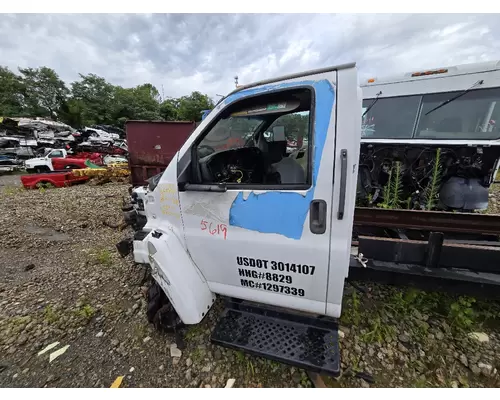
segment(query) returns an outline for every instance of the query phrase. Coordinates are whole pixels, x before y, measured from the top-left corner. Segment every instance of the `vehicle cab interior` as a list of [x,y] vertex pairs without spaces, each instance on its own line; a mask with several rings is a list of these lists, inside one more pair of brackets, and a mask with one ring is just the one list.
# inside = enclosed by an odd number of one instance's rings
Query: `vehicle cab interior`
[[[308,162],[311,158],[309,146],[312,123],[309,117],[312,98],[310,89],[294,89],[267,96],[259,96],[258,101],[251,98],[237,103],[223,112],[221,116],[211,124],[193,147],[193,176],[198,184],[216,184],[239,185],[243,184],[264,185],[310,185],[311,168]],[[296,143],[293,148],[289,146],[289,142]]]

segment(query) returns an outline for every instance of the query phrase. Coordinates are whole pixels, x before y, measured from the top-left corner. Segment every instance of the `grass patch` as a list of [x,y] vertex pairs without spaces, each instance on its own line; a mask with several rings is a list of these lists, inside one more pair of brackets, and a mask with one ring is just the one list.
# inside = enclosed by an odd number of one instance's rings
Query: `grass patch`
[[204,356],[204,355],[203,351],[199,348],[197,348],[192,352],[191,352],[190,356],[194,363],[199,363],[203,360]]
[[148,326],[142,323],[138,324],[134,324],[132,328],[134,335],[137,339],[142,341],[144,338],[148,336]]
[[483,328],[485,325],[500,324],[500,304],[493,302],[483,302],[468,296],[456,296],[438,292],[426,292],[415,289],[403,289],[388,287],[388,294],[384,294],[379,300],[368,299],[354,290],[351,295],[345,296],[342,316],[340,320],[342,324],[365,328],[360,338],[363,342],[368,343],[389,341],[396,338],[397,333],[390,320],[405,322],[411,327],[413,336],[417,339],[423,339],[427,337],[430,326],[427,322],[428,317],[438,318],[446,322],[445,326],[448,333],[461,333]]
[[45,307],[44,312],[44,319],[50,324],[52,324],[58,321],[60,317],[59,313],[50,305],[49,305]]
[[270,367],[273,373],[279,370],[282,366],[283,365],[275,361],[268,359],[264,359],[265,363]]
[[184,338],[189,341],[190,341],[203,334],[203,328],[199,325],[192,325],[185,334]]
[[254,366],[251,360],[245,356],[245,353],[241,351],[235,351],[235,353],[236,361],[244,368],[246,368],[248,374],[255,375],[255,371]]
[[380,315],[375,315],[374,317],[368,320],[368,332],[361,336],[361,340],[367,343],[372,343],[374,342],[381,343],[385,341],[389,341],[396,337],[396,331],[394,327],[385,323],[381,321]]
[[88,304],[84,304],[79,308],[77,312],[78,316],[79,316],[84,319],[89,320],[96,314],[96,310],[90,305]]
[[5,186],[3,189],[3,194],[10,196],[15,195],[18,193],[23,192],[25,191],[24,187],[20,186],[11,185],[9,186]]
[[312,383],[305,372],[302,372],[301,375],[300,385],[305,388],[308,387],[312,387]]
[[112,264],[112,253],[107,249],[100,249],[95,255],[95,260],[98,264],[106,266],[111,266]]

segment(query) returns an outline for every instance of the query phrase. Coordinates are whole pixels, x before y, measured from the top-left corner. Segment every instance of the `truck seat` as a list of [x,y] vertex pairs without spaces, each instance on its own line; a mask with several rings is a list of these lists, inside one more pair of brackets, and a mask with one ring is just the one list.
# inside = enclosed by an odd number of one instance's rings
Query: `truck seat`
[[299,184],[306,183],[306,177],[305,172],[301,165],[294,159],[289,157],[283,157],[279,162],[272,164],[273,168],[280,174],[281,183],[286,184]]
[[294,159],[286,156],[287,140],[268,142],[263,138],[257,141],[257,146],[267,157],[271,165],[273,171],[279,173],[281,183],[286,184],[295,184],[306,183],[306,178],[304,170],[298,162]]

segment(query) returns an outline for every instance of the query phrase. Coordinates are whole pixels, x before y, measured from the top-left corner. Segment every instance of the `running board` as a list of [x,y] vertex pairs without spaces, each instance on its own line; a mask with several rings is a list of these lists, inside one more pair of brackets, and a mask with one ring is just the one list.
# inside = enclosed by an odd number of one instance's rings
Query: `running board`
[[340,375],[340,364],[338,334],[338,324],[330,318],[318,318],[274,310],[265,306],[231,302],[228,303],[212,333],[211,340],[214,344],[229,348],[243,351],[253,355],[259,356],[307,370],[336,377]]

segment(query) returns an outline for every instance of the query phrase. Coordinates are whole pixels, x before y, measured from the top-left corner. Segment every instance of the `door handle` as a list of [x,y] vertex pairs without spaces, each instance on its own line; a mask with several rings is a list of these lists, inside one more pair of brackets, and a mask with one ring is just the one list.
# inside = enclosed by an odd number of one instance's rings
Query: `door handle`
[[323,200],[313,200],[310,204],[310,229],[312,233],[317,234],[321,234],[325,233],[326,229],[327,203]]
[[337,217],[340,221],[343,219],[345,206],[346,184],[347,172],[347,149],[341,149],[341,175],[339,193],[339,200]]

